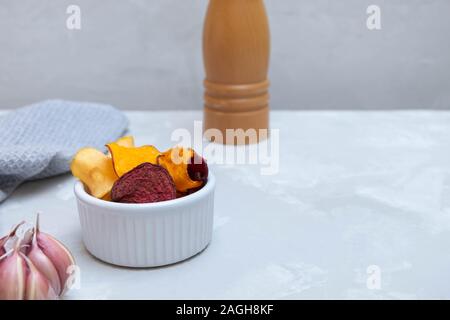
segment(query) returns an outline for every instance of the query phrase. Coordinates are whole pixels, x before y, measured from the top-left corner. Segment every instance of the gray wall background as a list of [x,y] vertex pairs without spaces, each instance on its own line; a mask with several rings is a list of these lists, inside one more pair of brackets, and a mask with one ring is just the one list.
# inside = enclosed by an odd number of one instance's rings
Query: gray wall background
[[[203,69],[201,53],[201,32],[208,0],[0,0],[0,109],[13,108],[46,98],[58,98],[104,102],[126,109],[200,109],[202,105],[202,91]],[[271,90],[273,109],[388,109],[405,108],[450,109],[450,0],[266,0],[272,33]],[[66,29],[66,7],[71,4],[80,5],[82,13],[82,29],[77,32]],[[366,10],[369,4],[379,5],[382,10],[382,31],[369,31],[366,27]]]

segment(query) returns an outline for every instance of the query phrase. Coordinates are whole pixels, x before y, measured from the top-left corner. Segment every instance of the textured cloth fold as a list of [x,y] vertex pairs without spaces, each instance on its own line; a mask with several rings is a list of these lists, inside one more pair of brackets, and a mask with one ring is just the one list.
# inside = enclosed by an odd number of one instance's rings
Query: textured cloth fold
[[57,100],[49,100],[18,109],[0,117],[0,203],[19,185],[25,181],[49,177],[69,171],[70,161],[79,148],[89,146],[104,150],[105,143],[115,140],[124,133],[128,125],[128,120],[122,112],[108,105]]

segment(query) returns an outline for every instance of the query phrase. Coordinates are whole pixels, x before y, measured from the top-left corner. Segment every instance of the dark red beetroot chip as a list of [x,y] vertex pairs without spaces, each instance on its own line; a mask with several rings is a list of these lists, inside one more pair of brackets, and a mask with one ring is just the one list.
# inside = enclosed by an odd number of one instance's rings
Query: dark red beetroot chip
[[208,177],[208,167],[205,159],[198,155],[199,154],[194,153],[194,155],[191,159],[191,163],[188,164],[187,168],[189,176],[192,180],[197,181],[201,181],[206,182]]
[[149,163],[143,163],[125,174],[114,183],[111,192],[112,201],[124,203],[150,203],[176,199],[176,190],[173,180],[166,169],[160,166]]

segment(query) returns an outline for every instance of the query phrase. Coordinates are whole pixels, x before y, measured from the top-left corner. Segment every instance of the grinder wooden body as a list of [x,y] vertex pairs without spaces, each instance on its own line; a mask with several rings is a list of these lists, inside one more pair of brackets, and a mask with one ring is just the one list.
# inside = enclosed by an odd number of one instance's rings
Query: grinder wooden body
[[[269,89],[268,72],[270,49],[269,24],[263,0],[210,0],[204,26],[203,43],[204,64],[206,73],[204,103],[204,129],[216,128],[220,130],[225,138],[226,129],[268,129],[269,117]],[[245,142],[250,143],[258,142],[258,137],[255,141],[249,140]],[[236,143],[233,141],[223,141],[227,143]]]

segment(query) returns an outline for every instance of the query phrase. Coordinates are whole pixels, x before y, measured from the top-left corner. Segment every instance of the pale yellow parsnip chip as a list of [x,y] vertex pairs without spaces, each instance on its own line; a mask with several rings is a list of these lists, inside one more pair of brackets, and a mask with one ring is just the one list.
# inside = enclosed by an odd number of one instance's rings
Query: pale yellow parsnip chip
[[84,148],[79,150],[73,159],[70,167],[72,174],[83,182],[91,195],[97,198],[101,198],[109,193],[114,183],[118,178],[113,169],[112,159],[108,157],[100,151],[93,148]]

